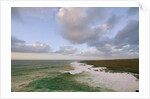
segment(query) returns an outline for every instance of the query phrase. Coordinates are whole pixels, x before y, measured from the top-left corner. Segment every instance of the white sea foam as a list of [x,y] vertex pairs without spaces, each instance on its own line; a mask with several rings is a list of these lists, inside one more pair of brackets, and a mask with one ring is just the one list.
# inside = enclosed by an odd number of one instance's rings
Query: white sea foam
[[74,62],[70,64],[72,65],[70,66],[74,67],[74,70],[68,71],[64,71],[67,72],[68,72],[72,74],[76,74],[84,72],[86,73],[86,76],[82,76],[77,78],[76,80],[80,81],[81,82],[85,82],[89,84],[90,86],[103,88],[115,90],[113,91],[125,91],[129,92],[127,91],[132,91],[134,92],[139,89],[139,83],[138,79],[131,74],[127,73],[115,73],[105,72],[106,67],[101,67],[95,68],[94,69],[92,65],[88,65],[83,63],[75,62]]

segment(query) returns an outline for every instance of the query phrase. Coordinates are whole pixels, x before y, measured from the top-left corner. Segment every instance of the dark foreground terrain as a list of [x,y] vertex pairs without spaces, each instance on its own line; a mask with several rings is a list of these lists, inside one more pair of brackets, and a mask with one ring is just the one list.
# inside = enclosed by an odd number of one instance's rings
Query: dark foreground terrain
[[94,65],[94,67],[106,67],[111,70],[118,72],[118,71],[121,72],[119,71],[126,72],[130,72],[139,74],[139,59],[116,59],[114,60],[95,60],[81,61],[82,62],[90,65]]

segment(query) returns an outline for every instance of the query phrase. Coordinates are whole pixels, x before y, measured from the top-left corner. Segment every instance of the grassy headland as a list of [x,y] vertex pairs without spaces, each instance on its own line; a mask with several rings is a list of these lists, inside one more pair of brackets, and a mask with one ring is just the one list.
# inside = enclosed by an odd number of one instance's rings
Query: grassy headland
[[81,61],[79,62],[85,63],[90,65],[94,65],[94,67],[106,67],[111,70],[118,72],[130,72],[139,74],[139,59],[116,59],[112,60],[91,60]]

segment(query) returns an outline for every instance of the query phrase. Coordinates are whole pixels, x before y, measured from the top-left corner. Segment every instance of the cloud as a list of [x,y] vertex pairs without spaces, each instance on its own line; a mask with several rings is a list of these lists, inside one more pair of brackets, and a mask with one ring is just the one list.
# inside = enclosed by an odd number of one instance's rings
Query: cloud
[[[62,7],[64,8],[55,9],[55,12],[57,12],[56,17],[58,23],[60,27],[60,32],[63,38],[67,39],[70,43],[75,44],[87,44],[88,47],[93,47],[97,50],[84,50],[78,53],[77,54],[77,49],[71,46],[63,46],[57,51],[51,52],[56,54],[70,55],[72,54],[82,56],[89,56],[112,57],[138,57],[139,49],[139,22],[137,18],[131,17],[126,18],[126,15],[131,16],[137,15],[139,13],[138,11],[138,7],[132,7],[126,10],[127,12],[124,13],[120,12],[112,12],[111,8],[105,7],[92,7],[88,8],[84,7],[80,8],[81,7]],[[13,7],[12,10],[12,18],[21,19],[26,15],[28,15],[41,18],[46,17],[51,15],[51,11],[47,8],[19,8]],[[12,37],[12,44],[15,50],[17,51],[21,50],[23,52],[49,52],[51,48],[48,45],[39,43],[31,44],[26,44],[26,42]],[[33,49],[36,47],[37,51]],[[24,14],[22,13],[25,12]]]
[[18,7],[12,7],[11,10],[11,18],[17,20],[21,20],[21,18],[20,11]]
[[11,45],[21,44],[25,44],[25,41],[17,39],[16,37],[11,36]]
[[88,11],[87,17],[87,21],[90,22],[104,21],[109,17],[110,13],[110,12],[109,8],[105,7],[90,7],[92,8],[88,8],[87,12]]
[[14,52],[30,53],[49,53],[51,50],[50,46],[42,43],[28,44],[24,41],[22,40],[20,40],[12,36],[11,39],[11,51]]
[[[101,7],[97,8],[74,8],[68,7],[70,8],[61,8],[57,14],[57,19],[60,24],[61,28],[61,35],[66,39],[70,41],[71,43],[76,44],[88,43],[100,41],[100,39],[107,38],[106,34],[107,35],[109,35],[116,26],[118,26],[122,19],[122,18],[115,15],[114,14],[110,15],[110,9]],[[103,22],[103,24],[94,24],[96,23],[100,22],[99,23]]]
[[138,45],[139,43],[139,21],[137,20],[130,20],[123,29],[119,31],[115,38],[116,40],[116,42],[114,43],[118,44],[123,43],[121,44],[126,44],[135,45],[133,44]]
[[82,51],[76,55],[83,56],[92,56],[93,55],[91,51],[87,50],[84,50]]
[[12,7],[11,10],[11,18],[16,20],[19,21],[25,22],[26,17],[31,16],[41,18],[39,19],[50,18],[52,15],[53,11],[56,11],[56,8],[53,8],[51,9],[47,7]]
[[74,54],[77,50],[78,49],[71,46],[61,46],[63,47],[60,47],[60,49],[54,53],[56,53],[65,55]]
[[11,36],[11,51],[14,52],[30,53],[44,53],[59,54],[67,55],[74,54],[77,50],[78,49],[71,46],[61,46],[59,50],[57,51],[53,51],[52,53],[52,50],[50,46],[46,44],[42,43],[38,43],[40,42],[32,44],[28,44],[24,41],[17,38],[13,36]]
[[94,30],[95,28],[93,28],[92,24],[99,21],[105,21],[103,20],[107,19],[109,11],[107,8],[74,8],[68,7],[70,8],[61,8],[58,13],[57,15],[57,19],[61,26],[61,34],[64,38],[68,40],[72,43],[76,43],[79,44],[84,43],[90,40],[98,39],[100,33],[95,31],[101,31],[102,27],[98,28],[96,28],[98,30]]
[[93,49],[94,50],[83,50],[80,52],[76,54],[79,56],[99,56],[103,55],[103,53],[97,50]]
[[133,15],[137,15],[137,14],[139,11],[139,7],[130,7],[128,10],[128,14],[132,16]]
[[113,14],[106,22],[106,24],[107,24],[109,29],[113,29],[114,28],[121,22],[122,18],[117,16]]
[[[61,35],[71,43],[76,44],[82,44],[82,43],[86,44],[90,47],[95,47],[97,50],[96,54],[94,52],[87,50],[83,51],[77,54],[79,55],[97,55],[107,57],[123,57],[122,55],[126,56],[130,56],[130,55],[134,56],[138,56],[139,46],[139,21],[137,20],[126,19],[126,21],[122,20],[126,17],[124,16],[118,16],[117,14],[111,13],[110,9],[106,8],[61,8],[57,14],[57,19],[61,27]],[[127,9],[127,14],[132,14],[132,11],[134,12],[133,14],[137,14],[138,12],[138,8],[133,8],[133,7],[128,10]]]
[[138,56],[139,48],[139,21],[135,20],[131,20],[129,21],[128,21],[125,27],[124,27],[119,31],[118,32],[115,37],[111,38],[107,37],[104,36],[99,39],[99,40],[88,42],[88,46],[90,46],[94,47],[98,50],[102,52],[105,57],[108,55],[109,56],[114,55],[116,54],[117,56],[122,55],[129,56],[131,54],[135,54],[132,56]]

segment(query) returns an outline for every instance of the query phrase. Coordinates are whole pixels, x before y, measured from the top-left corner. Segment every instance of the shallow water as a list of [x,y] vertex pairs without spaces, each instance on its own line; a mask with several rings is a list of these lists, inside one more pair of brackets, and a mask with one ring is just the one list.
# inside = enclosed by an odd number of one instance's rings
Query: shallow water
[[11,91],[16,92],[29,92],[27,91],[34,92],[53,92],[51,91],[60,92],[76,92],[74,91],[83,92],[81,91],[90,92],[111,92],[115,91],[128,92],[134,92],[139,89],[139,82],[137,78],[135,77],[133,73],[116,73],[106,72],[107,68],[105,67],[99,67],[95,68],[91,65],[89,65],[75,61],[63,61],[55,60],[51,61],[47,60],[40,60],[36,61],[26,60],[18,60],[16,61],[12,61],[11,72]]
[[139,81],[134,75],[133,77],[133,73],[115,73],[107,72],[105,71],[106,67],[103,67],[95,68],[91,65],[89,65],[82,63],[77,62],[73,62],[72,64],[71,62],[71,66],[75,68],[75,69],[70,71],[66,71],[64,72],[68,72],[75,75],[76,74],[82,73],[86,74],[86,76],[80,77],[75,80],[82,82],[87,82],[90,86],[97,87],[106,88],[111,89],[115,91],[125,91],[129,92],[132,91],[134,92],[139,89]]
[[[18,92],[22,91],[24,92],[32,90],[33,91],[38,91],[40,90],[35,90],[35,88],[30,89],[25,87],[27,86],[27,85],[32,82],[35,81],[48,77],[51,78],[57,77],[60,74],[62,74],[58,71],[63,70],[70,70],[73,68],[69,66],[71,65],[69,64],[73,61],[69,61],[53,60],[12,60],[11,63],[11,91],[16,92],[16,91]],[[46,90],[48,89],[44,90],[44,91],[48,91]],[[43,90],[42,88],[41,90]]]

